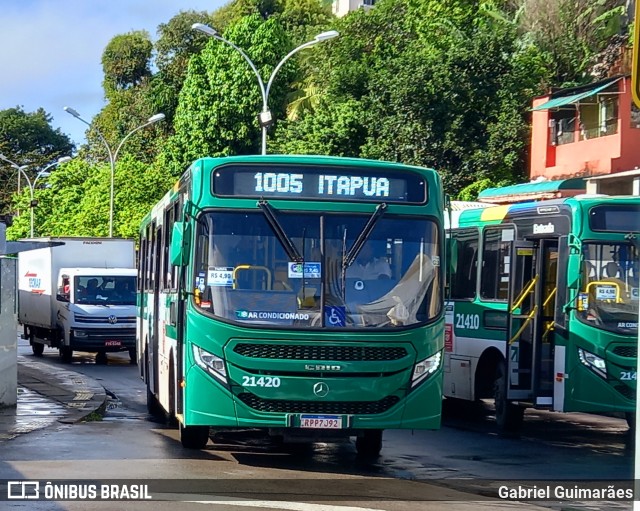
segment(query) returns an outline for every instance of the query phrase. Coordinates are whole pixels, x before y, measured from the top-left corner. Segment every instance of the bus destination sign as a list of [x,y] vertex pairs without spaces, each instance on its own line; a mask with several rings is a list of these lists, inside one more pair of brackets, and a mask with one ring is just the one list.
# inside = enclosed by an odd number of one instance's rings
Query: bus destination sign
[[311,199],[341,201],[376,201],[423,204],[426,200],[426,184],[421,175],[404,172],[398,172],[391,175],[369,168],[356,168],[290,165],[271,166],[259,165],[228,165],[214,170],[213,188],[214,193],[219,196],[296,199]]

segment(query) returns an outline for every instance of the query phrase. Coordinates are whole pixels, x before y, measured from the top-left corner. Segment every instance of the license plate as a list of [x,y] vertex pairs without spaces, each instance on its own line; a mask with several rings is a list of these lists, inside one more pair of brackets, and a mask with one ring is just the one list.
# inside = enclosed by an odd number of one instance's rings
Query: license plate
[[117,340],[109,340],[105,341],[105,346],[121,346],[121,341]]
[[342,429],[342,417],[337,415],[300,415],[300,427],[303,428],[328,429]]

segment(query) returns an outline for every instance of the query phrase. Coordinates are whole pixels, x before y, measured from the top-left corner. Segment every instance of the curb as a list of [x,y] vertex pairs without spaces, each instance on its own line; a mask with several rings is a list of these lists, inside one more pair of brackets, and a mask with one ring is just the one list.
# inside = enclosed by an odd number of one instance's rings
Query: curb
[[104,414],[106,408],[107,396],[105,389],[94,380],[82,374],[69,370],[52,366],[18,355],[18,384],[31,390],[53,401],[61,404],[65,410],[65,415],[57,420],[61,423],[70,424],[79,422],[94,413]]

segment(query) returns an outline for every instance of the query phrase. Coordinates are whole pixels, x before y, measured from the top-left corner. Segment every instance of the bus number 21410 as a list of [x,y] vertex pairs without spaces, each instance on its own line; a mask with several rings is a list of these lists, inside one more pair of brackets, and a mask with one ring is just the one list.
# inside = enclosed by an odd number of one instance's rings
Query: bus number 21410
[[479,329],[479,315],[475,314],[456,314],[456,318],[455,327],[459,329],[464,329],[475,330]]

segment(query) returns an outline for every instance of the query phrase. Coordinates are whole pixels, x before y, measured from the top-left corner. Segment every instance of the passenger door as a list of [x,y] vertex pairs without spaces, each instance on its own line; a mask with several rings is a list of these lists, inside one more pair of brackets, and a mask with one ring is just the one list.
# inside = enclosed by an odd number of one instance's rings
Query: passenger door
[[508,387],[507,392],[508,399],[531,401],[535,407],[549,407],[553,405],[554,365],[555,342],[554,335],[554,314],[556,305],[558,268],[558,243],[556,239],[541,239],[534,242],[526,241],[516,241],[514,245],[509,292],[509,316],[507,346]]
[[507,399],[512,400],[519,400],[530,401],[533,397],[534,393],[536,361],[536,341],[538,326],[537,316],[539,311],[538,302],[539,275],[536,271],[537,255],[537,248],[534,243],[526,241],[514,241],[511,261],[509,290],[508,297],[508,310],[509,316],[505,357],[507,362]]

